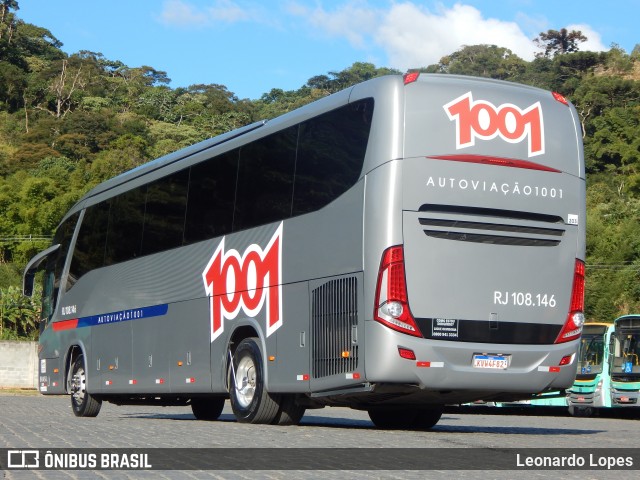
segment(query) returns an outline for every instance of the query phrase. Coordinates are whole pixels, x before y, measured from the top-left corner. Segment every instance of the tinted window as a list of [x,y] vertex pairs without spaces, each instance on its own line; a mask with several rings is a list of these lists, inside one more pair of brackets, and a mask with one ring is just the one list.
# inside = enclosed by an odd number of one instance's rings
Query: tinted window
[[141,254],[145,255],[182,246],[187,199],[189,176],[188,169],[173,174],[148,185],[147,191]]
[[60,246],[56,253],[49,255],[47,262],[45,273],[43,295],[43,309],[42,318],[50,318],[54,310],[58,295],[61,285],[62,273],[79,215],[78,212],[67,219],[57,230],[53,240],[53,245],[60,244]]
[[300,129],[293,203],[293,215],[299,215],[320,209],[335,199],[355,184],[361,172],[368,142],[373,108],[373,99],[366,99],[332,111],[301,124]]
[[184,238],[185,244],[187,244],[212,238],[231,232],[233,221],[233,217],[239,150],[234,150],[192,167],[190,178],[186,224]]
[[109,217],[109,223],[105,253],[105,266],[129,260],[140,255],[143,228],[146,187],[140,187],[115,197],[110,201],[111,205]]
[[224,235],[230,232],[249,228],[318,210],[334,200],[355,184],[361,172],[367,146],[373,109],[373,99],[367,99],[340,108],[206,161],[142,187],[127,192],[86,210],[72,261],[69,278],[72,283],[90,270],[141,256]]
[[[69,277],[69,281],[74,283],[85,274],[94,269],[104,266],[105,246],[109,217],[109,202],[103,202],[86,209],[76,243],[70,268]],[[72,287],[68,284],[67,289]]]
[[235,231],[291,217],[291,208],[297,136],[297,125],[282,131],[241,147],[238,180],[233,229]]

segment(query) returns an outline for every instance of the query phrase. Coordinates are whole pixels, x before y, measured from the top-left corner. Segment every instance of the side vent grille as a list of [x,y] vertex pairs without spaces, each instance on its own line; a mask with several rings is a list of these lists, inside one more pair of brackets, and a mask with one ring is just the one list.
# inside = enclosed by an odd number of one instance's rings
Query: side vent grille
[[423,214],[419,222],[427,236],[441,239],[479,243],[504,245],[550,247],[559,245],[565,232],[564,223],[561,217],[505,210],[467,207],[438,206],[433,205],[423,205],[420,210]]
[[352,372],[357,368],[358,360],[358,348],[355,342],[358,315],[357,308],[357,277],[346,277],[327,282],[312,291],[312,374],[315,379],[338,374]]

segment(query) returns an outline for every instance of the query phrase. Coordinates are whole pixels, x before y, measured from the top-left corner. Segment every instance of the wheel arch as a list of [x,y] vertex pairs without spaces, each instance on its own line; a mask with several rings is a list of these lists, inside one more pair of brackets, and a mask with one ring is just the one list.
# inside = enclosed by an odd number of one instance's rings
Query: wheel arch
[[265,341],[261,330],[257,324],[251,324],[238,325],[232,332],[226,347],[224,375],[225,387],[228,392],[229,386],[229,381],[230,359],[235,353],[237,347],[241,342],[247,338],[257,338],[260,347],[263,363],[265,367],[264,371],[265,379],[265,385],[268,385],[268,374]]
[[[69,346],[67,350],[64,361],[64,365],[65,371],[64,370],[65,386],[64,384],[65,393],[70,394],[70,382],[72,371],[73,366],[76,360],[79,356],[83,356],[85,359],[85,366],[87,361],[86,348],[82,342],[76,342]],[[88,366],[85,370],[85,374],[89,378]]]

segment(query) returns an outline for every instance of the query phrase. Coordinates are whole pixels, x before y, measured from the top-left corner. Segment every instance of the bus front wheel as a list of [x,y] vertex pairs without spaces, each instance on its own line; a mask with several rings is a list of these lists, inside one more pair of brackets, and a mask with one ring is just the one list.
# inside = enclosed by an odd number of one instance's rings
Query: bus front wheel
[[93,396],[87,392],[87,386],[86,369],[83,355],[79,355],[73,364],[70,384],[71,402],[74,415],[80,417],[93,417],[97,416],[101,408],[102,400]]
[[269,424],[275,421],[280,411],[280,397],[269,393],[265,386],[265,371],[262,354],[257,338],[246,338],[240,342],[233,356],[231,368],[229,389],[231,407],[237,420],[242,423]]

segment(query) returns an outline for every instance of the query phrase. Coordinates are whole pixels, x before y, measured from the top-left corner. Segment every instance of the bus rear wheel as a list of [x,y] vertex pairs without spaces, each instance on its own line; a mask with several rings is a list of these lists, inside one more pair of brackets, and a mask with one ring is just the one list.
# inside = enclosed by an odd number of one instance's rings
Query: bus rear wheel
[[224,407],[225,401],[225,397],[209,397],[205,398],[193,398],[191,401],[191,406],[194,416],[199,420],[210,421],[217,420],[221,414]]
[[417,410],[408,408],[373,407],[368,410],[369,417],[376,427],[382,429],[413,429],[417,415]]
[[295,395],[291,394],[283,394],[281,397],[281,407],[278,414],[272,423],[275,425],[297,425],[304,415],[306,408],[297,403]]
[[75,416],[82,417],[96,417],[101,409],[102,400],[92,395],[87,392],[87,386],[86,369],[83,355],[79,355],[73,364],[70,384],[71,400],[72,409]]
[[376,427],[382,429],[428,430],[438,423],[443,412],[443,406],[434,406],[429,408],[405,408],[373,407],[368,410],[369,416]]
[[420,430],[427,430],[431,428],[437,424],[441,417],[443,412],[444,406],[434,406],[427,409],[422,409],[418,410],[416,421],[416,428]]
[[267,424],[275,422],[280,411],[280,399],[279,395],[270,394],[265,387],[265,371],[260,347],[257,338],[246,338],[240,342],[233,356],[230,375],[230,403],[237,420],[242,423]]

